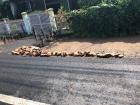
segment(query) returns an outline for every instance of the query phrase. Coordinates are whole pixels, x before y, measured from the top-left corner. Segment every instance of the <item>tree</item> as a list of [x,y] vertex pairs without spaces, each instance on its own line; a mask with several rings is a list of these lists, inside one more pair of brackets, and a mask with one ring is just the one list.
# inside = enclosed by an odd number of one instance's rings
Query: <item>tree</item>
[[3,0],[0,0],[0,18],[2,18],[2,10],[3,4]]

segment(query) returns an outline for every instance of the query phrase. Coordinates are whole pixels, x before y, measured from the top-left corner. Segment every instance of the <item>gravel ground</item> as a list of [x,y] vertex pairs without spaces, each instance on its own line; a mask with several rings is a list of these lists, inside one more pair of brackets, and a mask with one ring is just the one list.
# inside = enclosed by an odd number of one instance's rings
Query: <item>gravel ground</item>
[[123,54],[127,57],[131,57],[136,58],[134,57],[140,58],[140,37],[138,36],[134,37],[117,38],[100,39],[68,39],[70,38],[66,39],[62,39],[55,42],[50,43],[50,45],[45,47],[50,51],[64,51],[69,52],[84,51],[88,51],[97,53],[101,52],[110,53],[118,53]]

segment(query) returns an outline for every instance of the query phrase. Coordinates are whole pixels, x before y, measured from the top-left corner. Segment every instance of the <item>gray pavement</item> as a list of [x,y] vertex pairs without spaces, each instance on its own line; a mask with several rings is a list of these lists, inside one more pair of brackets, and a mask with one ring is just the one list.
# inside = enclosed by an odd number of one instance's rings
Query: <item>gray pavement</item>
[[140,59],[107,59],[85,58],[78,58],[68,57],[64,58],[58,57],[43,58],[39,57],[34,58],[32,57],[25,57],[15,56],[4,54],[0,54],[0,94],[4,94],[36,101],[46,103],[53,105],[140,105]]
[[0,105],[11,105],[6,103],[1,102],[0,101]]

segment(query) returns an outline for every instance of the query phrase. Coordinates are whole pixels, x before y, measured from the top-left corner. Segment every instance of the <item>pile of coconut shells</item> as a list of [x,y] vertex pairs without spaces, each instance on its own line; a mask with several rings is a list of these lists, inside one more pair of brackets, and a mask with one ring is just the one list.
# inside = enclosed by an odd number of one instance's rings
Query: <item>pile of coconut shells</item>
[[41,48],[34,46],[21,46],[23,47],[19,47],[12,51],[12,54],[15,55],[29,56],[40,56],[41,52]]
[[106,58],[112,58],[110,57],[119,58],[123,58],[124,56],[123,54],[115,53],[117,54],[109,53],[100,53],[86,52],[87,51],[83,52],[79,51],[75,52],[67,53],[69,52],[60,52],[54,51],[56,52],[51,52],[46,49],[42,49],[38,47],[34,46],[21,46],[23,47],[19,47],[12,51],[12,55],[16,55],[29,56],[38,57],[36,56],[45,57],[58,56],[65,57],[69,56],[78,57],[91,57]]

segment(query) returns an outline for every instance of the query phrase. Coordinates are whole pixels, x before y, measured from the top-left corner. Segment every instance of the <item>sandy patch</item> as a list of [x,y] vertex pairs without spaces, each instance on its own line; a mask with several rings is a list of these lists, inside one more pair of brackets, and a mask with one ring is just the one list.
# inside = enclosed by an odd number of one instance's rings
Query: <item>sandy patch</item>
[[1,40],[0,43],[0,45],[3,45],[4,44]]
[[[1,40],[0,42],[0,46],[4,44]],[[0,54],[2,51],[1,50],[1,46],[0,49]]]
[[140,37],[128,37],[126,38],[120,38],[104,39],[62,39],[55,42],[50,43],[50,45],[46,47],[44,48],[46,48],[50,51],[64,51],[69,52],[84,51],[88,51],[98,53],[102,52],[111,53],[119,53],[123,54],[127,57],[140,57]]

